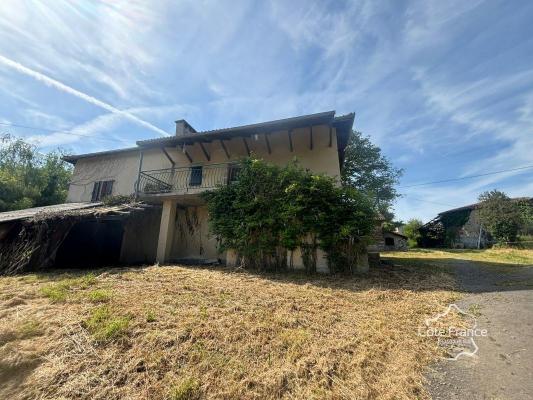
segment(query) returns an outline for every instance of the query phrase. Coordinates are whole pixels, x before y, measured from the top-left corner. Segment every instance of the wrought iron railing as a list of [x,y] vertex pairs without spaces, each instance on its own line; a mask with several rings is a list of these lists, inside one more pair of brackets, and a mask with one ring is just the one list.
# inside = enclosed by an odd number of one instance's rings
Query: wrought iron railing
[[227,184],[237,179],[239,170],[238,164],[211,164],[197,166],[173,168],[144,171],[139,173],[138,188],[139,193],[150,194],[169,193],[176,192],[180,193],[193,192],[204,189],[208,189]]

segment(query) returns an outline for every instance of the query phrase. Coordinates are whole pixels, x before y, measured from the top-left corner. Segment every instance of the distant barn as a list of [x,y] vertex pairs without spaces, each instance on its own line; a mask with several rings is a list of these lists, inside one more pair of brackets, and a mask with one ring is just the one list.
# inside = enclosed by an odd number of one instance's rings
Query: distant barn
[[[438,216],[420,228],[420,232],[422,235],[420,242],[421,247],[434,247],[467,248],[471,249],[491,247],[492,239],[490,235],[483,227],[479,219],[479,210],[481,203],[473,204],[453,209],[439,213]],[[533,202],[533,198],[527,197],[515,198],[512,200],[518,202],[520,201]]]

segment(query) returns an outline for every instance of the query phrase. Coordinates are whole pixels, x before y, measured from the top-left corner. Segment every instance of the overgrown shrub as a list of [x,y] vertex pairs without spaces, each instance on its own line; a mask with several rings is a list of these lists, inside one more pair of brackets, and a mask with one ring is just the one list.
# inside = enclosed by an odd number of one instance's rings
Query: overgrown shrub
[[327,253],[331,271],[350,270],[355,264],[357,253],[363,249],[374,224],[374,211],[371,201],[364,195],[351,187],[340,187],[333,178],[304,170],[295,161],[284,167],[272,165],[260,160],[248,158],[242,161],[238,180],[203,194],[208,206],[211,231],[217,237],[221,251],[231,249],[236,251],[245,267],[274,270],[287,268],[287,250],[301,249],[307,272],[316,271],[316,252],[319,247]]

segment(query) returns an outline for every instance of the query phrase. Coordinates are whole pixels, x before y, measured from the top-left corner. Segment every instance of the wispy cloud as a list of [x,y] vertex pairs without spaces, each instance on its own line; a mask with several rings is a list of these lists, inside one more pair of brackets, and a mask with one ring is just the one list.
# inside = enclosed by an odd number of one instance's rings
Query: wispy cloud
[[168,133],[146,121],[139,118],[130,113],[118,109],[111,105],[85,93],[79,91],[54,79],[39,72],[26,67],[25,66],[2,55],[0,55],[0,63],[5,65],[37,80],[47,85],[79,98],[87,102],[128,119],[163,136],[168,136]]
[[[451,0],[447,2],[436,0],[406,2],[275,0],[264,2],[233,0],[231,8],[222,2],[129,0],[73,2],[67,0],[25,2],[4,0],[0,4],[0,54],[7,55],[11,70],[1,69],[0,86],[4,102],[0,107],[0,117],[23,124],[55,127],[82,132],[94,138],[113,137],[130,142],[153,135],[154,130],[134,120],[131,116],[170,132],[176,119],[186,118],[198,129],[209,129],[332,109],[342,113],[356,111],[356,128],[371,136],[393,162],[406,169],[403,184],[461,176],[530,163],[533,137],[533,43],[530,39],[533,4]],[[419,215],[427,219],[446,206],[474,202],[479,192],[492,187],[504,188],[513,196],[531,189],[523,174],[503,174],[476,180],[409,189],[396,208],[401,219]],[[69,144],[79,151],[95,150],[106,144],[95,139],[79,140],[73,135],[30,135],[49,145]],[[32,72],[23,74],[58,90],[56,95],[43,85],[16,77],[14,62]],[[107,113],[101,115],[86,104],[95,105]],[[73,95],[86,102],[82,105],[67,98]],[[47,118],[24,110],[35,110],[51,117]]]

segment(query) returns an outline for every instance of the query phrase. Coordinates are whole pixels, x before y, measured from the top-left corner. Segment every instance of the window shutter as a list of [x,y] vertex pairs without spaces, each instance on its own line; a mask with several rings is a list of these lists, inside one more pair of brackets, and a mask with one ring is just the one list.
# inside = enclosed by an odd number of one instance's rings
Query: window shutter
[[98,181],[94,183],[91,199],[91,202],[95,202],[99,200],[100,195],[101,181]]
[[106,184],[105,188],[103,192],[102,197],[107,197],[112,195],[112,190],[114,181],[110,180],[105,182]]

